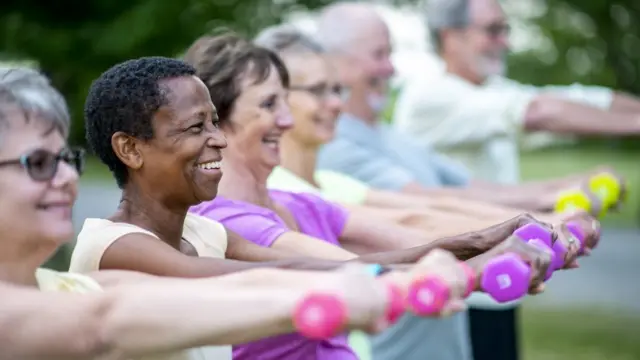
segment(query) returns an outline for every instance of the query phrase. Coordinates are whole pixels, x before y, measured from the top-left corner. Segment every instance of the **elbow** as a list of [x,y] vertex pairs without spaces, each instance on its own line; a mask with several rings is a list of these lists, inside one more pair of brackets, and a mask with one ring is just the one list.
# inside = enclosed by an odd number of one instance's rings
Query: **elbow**
[[533,131],[550,130],[553,125],[553,119],[558,118],[557,114],[562,110],[562,102],[561,100],[548,95],[539,95],[530,102],[524,116],[524,126],[526,130]]

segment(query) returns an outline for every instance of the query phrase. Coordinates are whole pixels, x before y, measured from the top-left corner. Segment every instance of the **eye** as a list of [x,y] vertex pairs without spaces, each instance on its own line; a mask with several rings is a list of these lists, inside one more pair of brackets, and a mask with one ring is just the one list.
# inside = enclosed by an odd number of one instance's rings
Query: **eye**
[[270,110],[273,110],[276,104],[276,96],[270,96],[269,98],[264,101],[260,104],[260,107]]
[[187,130],[192,133],[197,134],[201,133],[204,127],[204,122],[200,122],[198,123],[193,125],[188,128]]
[[213,124],[215,128],[219,128],[220,126],[220,120],[217,116],[213,118],[212,119],[212,124]]

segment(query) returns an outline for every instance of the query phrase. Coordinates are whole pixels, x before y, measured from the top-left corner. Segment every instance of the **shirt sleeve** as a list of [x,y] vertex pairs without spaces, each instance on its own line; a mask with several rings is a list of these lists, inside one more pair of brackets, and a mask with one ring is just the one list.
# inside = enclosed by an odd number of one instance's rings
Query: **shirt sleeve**
[[273,219],[262,213],[253,212],[249,209],[237,208],[230,206],[217,206],[213,208],[204,209],[197,214],[218,221],[227,228],[237,233],[246,239],[258,245],[265,247],[269,247],[284,233],[289,231],[284,224]]
[[453,147],[469,144],[481,144],[495,137],[501,137],[519,130],[529,104],[536,94],[530,91],[508,90],[474,86],[457,79],[444,76],[439,82],[432,83],[420,78],[408,82],[399,97],[394,121],[398,129],[415,137],[422,145],[429,144],[438,147]]
[[336,171],[348,175],[365,183],[374,188],[390,190],[400,190],[408,184],[412,182],[416,181],[413,175],[408,171],[397,165],[390,159],[382,154],[376,153],[370,150],[343,139],[337,139],[323,148],[320,154],[319,161],[319,168]]
[[323,199],[317,196],[309,194],[308,196],[313,198],[316,208],[325,219],[328,219],[332,232],[334,233],[336,238],[339,238],[342,234],[348,218],[348,213],[346,209],[336,203],[329,201]]

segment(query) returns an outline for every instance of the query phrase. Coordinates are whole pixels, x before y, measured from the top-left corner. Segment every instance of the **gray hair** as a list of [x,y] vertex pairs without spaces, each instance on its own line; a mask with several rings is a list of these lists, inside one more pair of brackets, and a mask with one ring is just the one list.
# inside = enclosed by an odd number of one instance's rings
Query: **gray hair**
[[317,39],[327,52],[336,53],[341,53],[348,52],[353,46],[356,40],[362,32],[361,27],[363,20],[379,17],[372,4],[352,1],[347,1],[343,2],[337,2],[327,6],[321,10],[317,22]]
[[440,33],[443,29],[452,28],[465,28],[470,24],[469,5],[469,0],[428,0],[426,6],[426,17],[427,25],[433,45],[438,53],[441,49],[441,45]]
[[50,84],[49,79],[39,72],[30,68],[20,67],[0,67],[0,121],[6,122],[3,106],[16,106],[24,113],[27,120],[32,116],[36,116],[40,119],[47,122],[56,130],[60,132],[65,138],[68,136],[70,124],[70,117],[66,101],[59,91]]
[[312,38],[294,26],[289,24],[282,24],[266,28],[258,34],[254,40],[255,45],[266,48],[277,53],[312,53],[319,54],[324,53],[324,48]]

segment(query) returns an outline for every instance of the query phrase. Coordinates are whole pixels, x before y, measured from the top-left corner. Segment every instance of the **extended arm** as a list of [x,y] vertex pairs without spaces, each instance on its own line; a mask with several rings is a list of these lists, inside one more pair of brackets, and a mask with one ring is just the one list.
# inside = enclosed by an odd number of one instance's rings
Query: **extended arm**
[[[92,359],[103,356],[110,358],[134,358],[206,345],[236,344],[293,331],[291,316],[294,306],[302,297],[315,288],[326,288],[339,293],[344,284],[339,282],[336,273],[315,273],[259,269],[213,279],[184,280],[172,279],[143,279],[138,275],[135,282],[124,281],[123,285],[107,287],[104,293],[78,295],[66,293],[46,293],[0,284],[0,290],[3,294],[0,303],[0,359]],[[106,272],[107,283],[114,284],[114,278]],[[101,273],[95,273],[95,278],[101,283]],[[127,277],[127,272],[120,272],[120,276]]]
[[552,94],[541,94],[531,101],[524,117],[524,126],[526,130],[533,131],[542,130],[559,133],[567,133],[581,135],[636,135],[640,133],[640,113],[632,111],[616,111],[616,109],[624,109],[635,108],[639,105],[631,97],[619,95],[614,101],[611,111],[603,110],[590,106],[566,100]]

